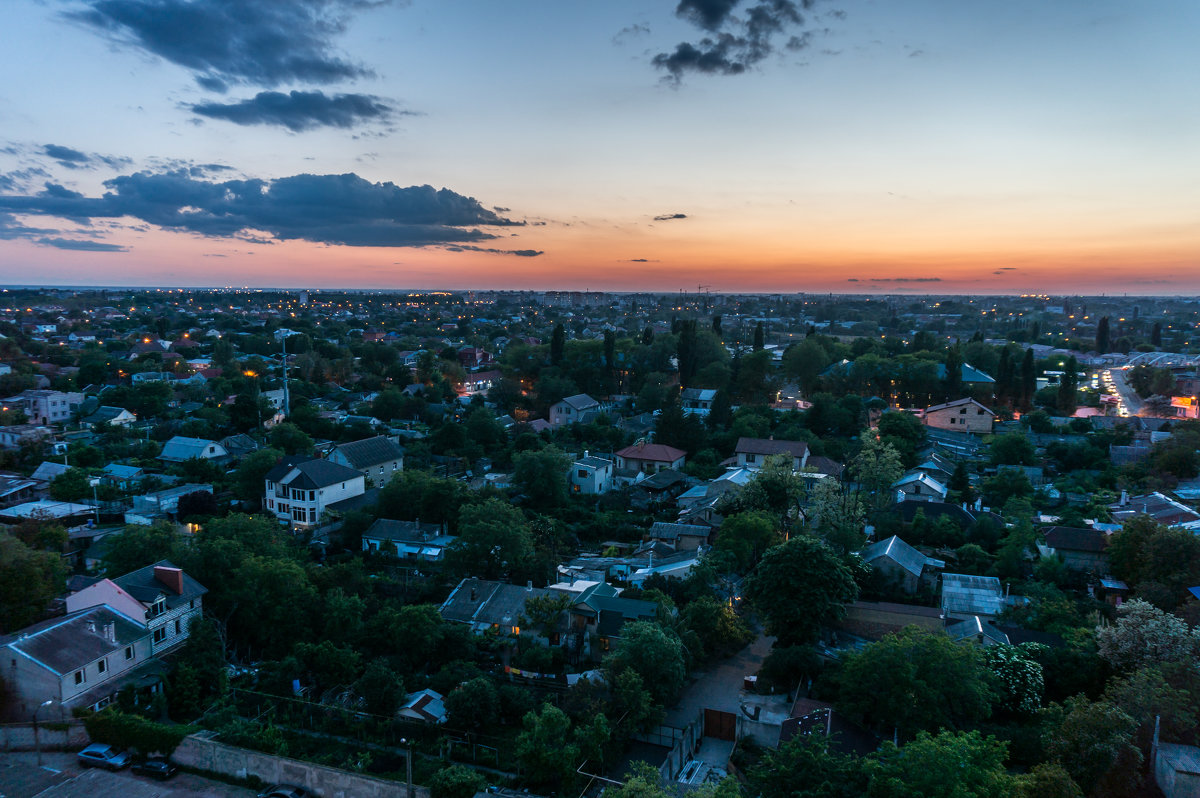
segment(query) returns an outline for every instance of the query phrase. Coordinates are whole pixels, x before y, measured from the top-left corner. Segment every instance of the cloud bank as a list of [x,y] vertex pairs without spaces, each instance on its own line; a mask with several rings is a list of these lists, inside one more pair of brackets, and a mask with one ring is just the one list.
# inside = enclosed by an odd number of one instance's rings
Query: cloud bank
[[260,92],[254,98],[228,103],[202,103],[189,106],[193,112],[206,117],[228,121],[240,125],[276,125],[298,132],[324,126],[349,128],[363,122],[386,121],[393,115],[393,108],[378,98],[363,94],[340,94],[328,95],[319,91]]

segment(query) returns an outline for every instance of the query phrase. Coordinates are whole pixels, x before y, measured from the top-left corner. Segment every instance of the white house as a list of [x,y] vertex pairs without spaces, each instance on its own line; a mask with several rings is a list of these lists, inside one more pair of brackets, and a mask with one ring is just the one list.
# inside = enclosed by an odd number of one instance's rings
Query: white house
[[591,456],[585,451],[584,456],[573,463],[570,468],[568,478],[571,493],[579,494],[603,494],[612,489],[614,464],[612,460]]
[[23,411],[32,423],[43,424],[65,423],[71,420],[72,416],[78,409],[83,400],[83,393],[68,393],[51,390],[28,390],[4,400],[5,407],[9,409],[15,408]]
[[446,534],[441,525],[416,521],[403,521],[379,518],[362,535],[362,550],[392,554],[402,559],[436,562],[444,559],[445,550],[458,538]]
[[174,436],[164,444],[164,448],[158,459],[170,462],[185,462],[192,459],[212,460],[219,461],[228,457],[228,452],[220,443],[211,440],[178,436]]
[[693,414],[706,417],[710,412],[717,393],[715,389],[688,388],[681,391],[680,398],[681,406],[684,414]]
[[331,462],[352,468],[363,474],[370,486],[383,486],[396,474],[403,470],[404,451],[398,444],[384,435],[337,445],[329,455],[327,459]]
[[265,507],[282,522],[286,522],[295,527],[310,527],[319,524],[325,510],[337,510],[339,503],[362,495],[366,491],[365,478],[361,472],[347,466],[321,459],[305,459],[301,456],[287,458],[266,474],[265,482]]
[[575,423],[586,423],[591,417],[600,410],[600,402],[585,394],[580,394],[564,398],[551,406],[549,412],[549,422],[552,427],[558,427]]

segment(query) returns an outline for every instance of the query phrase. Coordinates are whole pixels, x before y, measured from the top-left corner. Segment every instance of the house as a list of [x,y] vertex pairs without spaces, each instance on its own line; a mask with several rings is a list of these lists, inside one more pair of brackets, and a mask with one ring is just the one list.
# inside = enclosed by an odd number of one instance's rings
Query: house
[[585,394],[577,394],[563,399],[551,406],[549,412],[549,424],[555,428],[574,423],[586,423],[600,412],[600,402]]
[[[493,630],[505,635],[521,636],[526,601],[532,598],[554,596],[555,592],[541,588],[534,588],[531,583],[525,587],[474,578],[464,578],[438,609],[444,621],[467,624],[474,633]],[[533,630],[526,630],[525,635],[538,634]]]
[[3,399],[4,409],[19,409],[23,411],[30,422],[43,425],[69,422],[83,401],[83,393],[39,389],[37,390],[27,390],[15,396]]
[[425,689],[408,695],[397,711],[397,716],[404,718],[436,724],[444,723],[448,716],[444,703],[444,696],[430,689]]
[[163,449],[158,458],[163,461],[181,463],[192,459],[209,460],[215,462],[222,462],[228,458],[228,452],[225,447],[215,441],[204,439],[179,436],[174,436],[165,443]]
[[912,471],[901,477],[892,487],[896,493],[897,501],[916,500],[935,502],[940,502],[944,501],[949,491],[948,487],[922,471]]
[[402,559],[436,562],[443,561],[446,549],[458,538],[446,534],[443,525],[416,521],[401,521],[381,518],[374,521],[370,527],[362,534],[362,550],[394,554]]
[[653,474],[665,469],[681,470],[686,462],[686,452],[667,445],[641,442],[624,448],[616,452],[617,468]]
[[713,528],[707,526],[662,522],[655,522],[645,536],[644,541],[657,541],[670,544],[675,551],[695,551],[702,545],[706,545]]
[[680,401],[684,414],[694,414],[700,416],[707,416],[711,410],[717,393],[715,389],[688,388],[681,391],[680,396]]
[[336,445],[327,460],[357,470],[365,477],[369,486],[383,486],[396,474],[403,470],[403,449],[387,436],[376,436],[367,439]]
[[127,427],[135,422],[137,417],[131,412],[123,408],[108,406],[100,406],[94,411],[80,420],[80,424],[89,428],[99,424],[104,424],[121,427]]
[[32,479],[3,475],[0,479],[0,508],[5,508],[34,500],[41,483]]
[[583,457],[578,459],[571,465],[568,475],[568,480],[571,492],[575,494],[594,495],[607,493],[613,486],[613,474],[615,465],[612,460],[591,456],[586,450]]
[[101,480],[122,490],[128,490],[138,484],[146,475],[145,470],[137,466],[114,463],[109,463],[102,470]]
[[1005,605],[1003,590],[999,579],[995,577],[947,573],[943,573],[942,578],[941,609],[947,620],[951,617],[966,620],[974,616],[980,616],[986,619],[994,618],[1000,614]]
[[951,431],[984,434],[991,433],[996,414],[973,398],[960,399],[926,408],[923,417],[924,424],[929,427]]
[[107,606],[120,612],[125,616],[144,622],[150,633],[152,655],[162,654],[186,642],[191,625],[202,617],[202,598],[207,589],[169,561],[164,560],[113,579],[104,579],[67,597],[66,606],[68,613],[96,606]]
[[1069,569],[1085,573],[1108,574],[1108,557],[1106,553],[1108,537],[1104,532],[1091,528],[1078,528],[1062,526],[1054,526],[1044,529],[1045,543],[1037,548],[1045,555],[1059,555]]
[[866,547],[860,554],[863,560],[890,583],[909,595],[913,594],[936,579],[936,573],[946,566],[943,561],[928,557],[895,535]]
[[66,464],[62,464],[49,461],[42,461],[29,478],[44,483],[48,483],[62,474],[70,470],[70,466]]
[[738,466],[749,468],[760,468],[768,457],[782,455],[789,457],[794,471],[798,471],[806,467],[809,454],[807,443],[800,441],[791,441],[770,439],[760,439],[743,437],[738,440],[735,450]]
[[472,396],[476,394],[485,394],[502,380],[502,372],[495,370],[486,371],[469,373],[465,375],[462,384],[462,391],[464,395]]
[[457,354],[458,359],[463,368],[468,370],[480,368],[494,363],[494,356],[489,352],[483,349],[475,347],[469,347],[459,350]]
[[321,523],[323,514],[328,510],[342,510],[341,505],[366,493],[365,478],[360,471],[335,462],[300,456],[293,456],[284,460],[267,473],[265,480],[265,506],[277,519],[294,527],[311,527]]
[[992,623],[990,619],[984,619],[977,615],[972,615],[964,620],[947,623],[946,632],[954,642],[969,642],[985,647],[1000,645],[1008,645],[1010,641],[1008,635]]
[[18,449],[25,445],[31,445],[49,441],[54,435],[53,430],[46,426],[30,424],[19,424],[0,427],[0,449]]
[[244,433],[238,433],[224,438],[219,442],[226,450],[230,458],[237,460],[262,448],[262,444]]
[[653,602],[619,597],[619,590],[603,582],[595,583],[582,583],[586,586],[581,590],[573,590],[574,586],[581,583],[567,583],[551,586],[550,590],[572,596],[572,602],[568,610],[569,620],[567,647],[572,651],[584,656],[590,655],[598,659],[621,635],[621,629],[626,623],[641,620],[653,620],[657,617],[658,605]]
[[1123,493],[1120,501],[1110,506],[1113,521],[1122,523],[1138,515],[1148,515],[1159,523],[1169,526],[1190,529],[1200,529],[1200,514],[1183,504],[1159,492],[1130,497]]
[[213,493],[212,484],[186,483],[133,497],[131,507],[125,514],[126,524],[151,525],[156,520],[168,518],[177,514],[180,498],[197,492]]
[[151,633],[142,619],[130,617],[109,606],[101,605],[86,608],[27,627],[0,639],[0,673],[10,695],[8,712],[13,719],[37,719],[37,711],[44,706],[48,707],[40,719],[68,719],[75,709],[100,709],[112,702],[119,691],[129,687],[157,692],[160,688],[163,666],[153,655]]

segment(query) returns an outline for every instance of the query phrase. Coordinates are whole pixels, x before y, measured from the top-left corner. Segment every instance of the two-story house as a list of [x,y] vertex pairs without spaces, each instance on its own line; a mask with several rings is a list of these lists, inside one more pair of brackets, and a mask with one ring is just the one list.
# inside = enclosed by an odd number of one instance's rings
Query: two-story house
[[97,606],[106,606],[145,624],[150,634],[150,653],[156,656],[168,652],[188,640],[190,626],[202,615],[202,597],[208,590],[169,561],[164,560],[113,579],[104,579],[66,597],[66,607],[69,613]]
[[300,528],[317,526],[326,510],[339,510],[342,503],[366,493],[365,478],[360,471],[338,463],[302,456],[295,456],[285,459],[265,476],[265,505],[268,512],[272,513],[281,521]]
[[618,469],[653,474],[665,469],[681,470],[686,463],[686,452],[663,444],[639,443],[624,448],[616,452]]
[[40,720],[70,718],[72,710],[79,708],[100,709],[112,702],[117,692],[127,687],[157,691],[161,678],[162,664],[153,656],[151,633],[145,623],[106,605],[86,608],[36,624],[0,639],[0,673],[12,699],[6,713],[14,720],[31,720],[42,706],[48,707],[37,716]]
[[680,396],[681,407],[685,415],[690,414],[701,416],[707,416],[711,410],[717,394],[716,389],[686,388],[681,391]]
[[802,441],[776,440],[772,438],[764,439],[741,437],[736,444],[735,451],[738,466],[746,468],[760,468],[768,457],[783,455],[790,458],[793,470],[798,471],[806,467],[809,455],[808,444]]
[[329,455],[327,461],[358,470],[366,479],[368,486],[381,487],[395,475],[402,471],[404,454],[403,449],[396,443],[386,436],[376,436],[371,438],[337,445]]
[[613,487],[613,472],[615,465],[612,460],[591,456],[585,451],[583,457],[573,462],[569,470],[568,479],[571,492],[577,494],[594,495],[607,493]]
[[22,410],[31,423],[44,425],[69,422],[83,401],[83,393],[39,389],[24,391],[17,395],[3,400],[6,408]]
[[575,423],[586,423],[600,412],[600,402],[584,393],[567,397],[552,405],[549,410],[549,422],[552,427],[559,427]]
[[944,430],[982,434],[989,434],[992,430],[995,413],[974,399],[964,398],[928,407],[925,411],[923,420],[926,426]]

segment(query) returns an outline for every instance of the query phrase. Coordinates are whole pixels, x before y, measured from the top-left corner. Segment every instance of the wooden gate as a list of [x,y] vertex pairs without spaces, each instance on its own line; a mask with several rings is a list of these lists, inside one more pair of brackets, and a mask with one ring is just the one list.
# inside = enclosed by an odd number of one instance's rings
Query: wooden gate
[[722,740],[731,741],[736,740],[736,714],[707,708],[704,711],[704,736],[711,737]]

